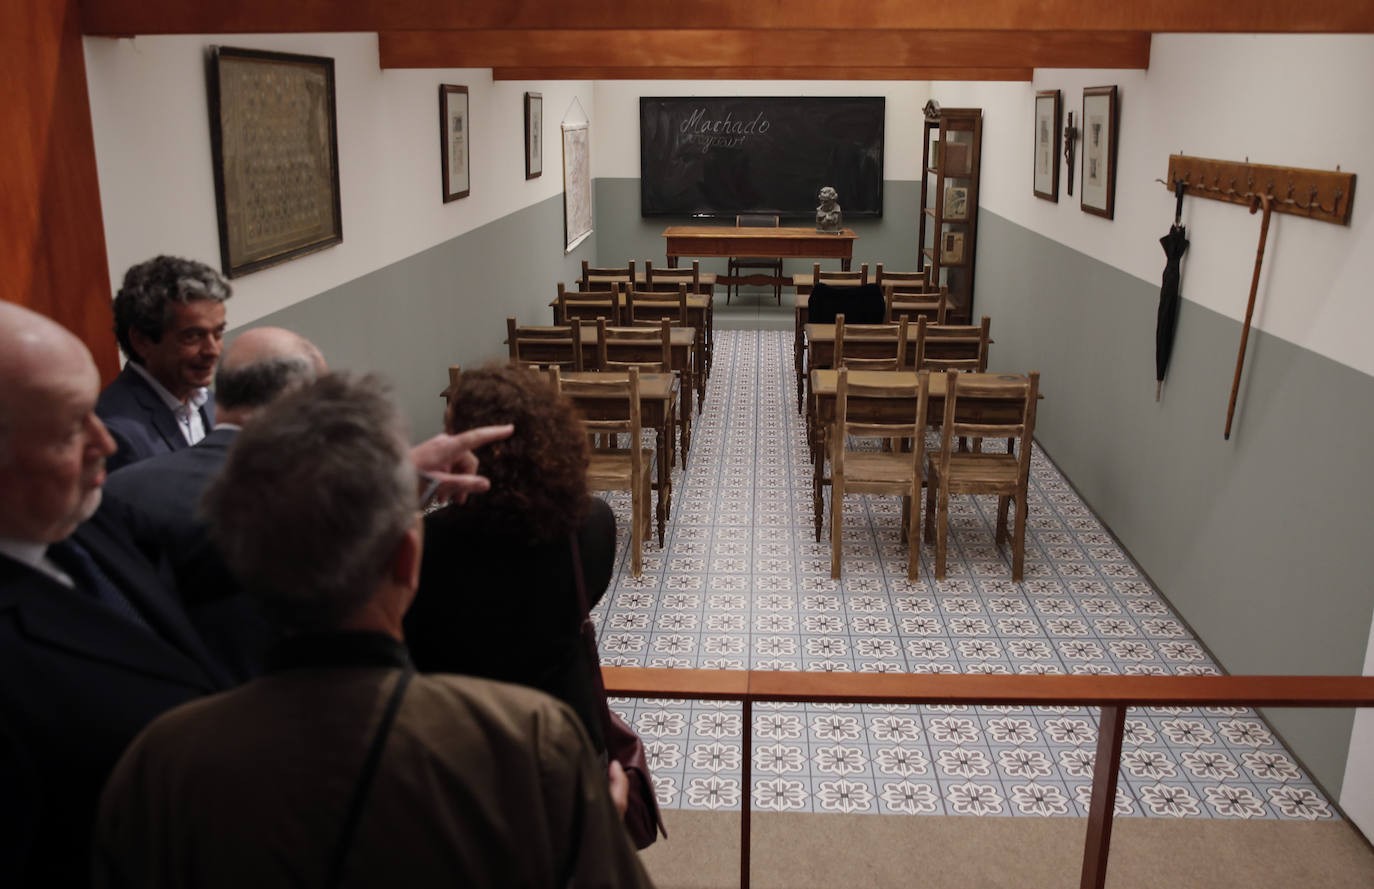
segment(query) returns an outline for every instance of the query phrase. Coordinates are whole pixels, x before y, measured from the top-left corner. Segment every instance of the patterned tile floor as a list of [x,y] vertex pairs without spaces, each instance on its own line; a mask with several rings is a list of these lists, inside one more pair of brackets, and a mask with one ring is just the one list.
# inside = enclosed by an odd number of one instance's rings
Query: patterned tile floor
[[[642,578],[629,575],[626,496],[610,497],[622,534],[617,574],[595,614],[604,664],[678,668],[1017,673],[1210,674],[1221,671],[1041,451],[1034,451],[1024,583],[1010,581],[1009,554],[993,545],[994,498],[954,498],[947,581],[934,583],[929,548],[922,551],[921,581],[908,583],[897,497],[846,497],[842,580],[830,580],[828,543],[816,543],[803,421],[796,410],[790,331],[719,331],[705,409],[695,420],[688,471],[678,470],[665,548],[647,545]],[[1095,750],[1097,711],[1079,708],[762,704],[755,707],[752,806],[764,810],[893,814],[1076,816],[1086,813]],[[1127,816],[1328,820],[1339,816],[1255,712],[1242,708],[1133,709],[1128,716],[1116,813]],[[742,707],[730,702],[613,699],[612,704],[643,736],[663,806],[732,810],[741,804]]]

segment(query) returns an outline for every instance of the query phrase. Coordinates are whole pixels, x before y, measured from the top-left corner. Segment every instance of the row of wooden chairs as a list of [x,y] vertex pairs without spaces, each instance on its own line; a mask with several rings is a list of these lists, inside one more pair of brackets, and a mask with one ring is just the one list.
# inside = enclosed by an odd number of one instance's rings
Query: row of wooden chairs
[[632,325],[666,318],[682,326],[689,325],[688,287],[681,283],[672,289],[643,290],[621,284],[604,290],[584,291],[568,291],[563,283],[558,283],[555,307],[556,324],[565,325],[575,319],[590,320],[601,318],[614,325]]
[[[986,371],[990,341],[990,317],[984,315],[978,325],[951,325],[931,322],[925,315],[917,315],[914,324],[904,315],[884,324],[847,324],[844,314],[836,316],[833,366],[875,370],[927,369],[939,371],[949,369],[981,372]],[[914,327],[914,337],[909,336]]]
[[[988,494],[998,496],[997,545],[1007,542],[1009,504],[1016,503],[1012,543],[1012,575],[1015,582],[1023,579],[1028,481],[1038,393],[1038,371],[1025,376],[945,371],[940,452],[925,455],[925,432],[929,409],[931,370],[918,371],[915,384],[894,381],[851,381],[848,367],[837,370],[835,434],[830,435],[831,491],[831,577],[840,578],[844,494],[851,493],[899,495],[903,498],[902,537],[908,546],[908,579],[918,579],[919,549],[918,521],[922,488],[926,489],[924,541],[935,543],[935,577],[942,581],[946,575],[949,498],[953,494]],[[1006,438],[1007,452],[965,451],[954,447],[955,439]],[[910,442],[910,449],[850,450],[850,440],[866,438]]]
[[592,267],[585,259],[582,263],[582,272],[577,282],[579,291],[588,292],[612,290],[618,285],[644,285],[639,289],[650,290],[675,290],[679,284],[686,285],[691,293],[710,293],[703,284],[699,260],[694,260],[689,268],[657,267],[650,261],[644,262],[644,275],[637,277],[635,260],[629,260],[625,266]]

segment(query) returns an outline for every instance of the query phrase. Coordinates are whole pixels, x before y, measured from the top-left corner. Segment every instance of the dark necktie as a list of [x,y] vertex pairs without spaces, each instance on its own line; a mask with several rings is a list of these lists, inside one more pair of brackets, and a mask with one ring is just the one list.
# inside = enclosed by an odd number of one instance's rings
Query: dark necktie
[[71,537],[48,547],[47,555],[72,578],[78,591],[91,596],[104,604],[125,619],[151,632],[151,629],[133,604],[101,568],[87,550]]

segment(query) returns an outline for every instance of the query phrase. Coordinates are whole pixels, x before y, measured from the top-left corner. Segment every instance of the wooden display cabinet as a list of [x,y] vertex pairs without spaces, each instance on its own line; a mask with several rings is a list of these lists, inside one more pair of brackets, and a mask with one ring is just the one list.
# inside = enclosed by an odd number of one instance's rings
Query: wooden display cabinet
[[942,108],[936,115],[925,117],[924,126],[919,234],[922,267],[933,266],[933,281],[948,285],[951,323],[969,323],[972,317],[981,145],[982,111],[977,108]]

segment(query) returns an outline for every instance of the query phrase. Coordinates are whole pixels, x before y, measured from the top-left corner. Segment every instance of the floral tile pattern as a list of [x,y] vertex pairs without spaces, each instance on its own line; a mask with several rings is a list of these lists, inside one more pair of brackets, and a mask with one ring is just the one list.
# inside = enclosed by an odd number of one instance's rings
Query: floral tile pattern
[[[1221,670],[1041,451],[1033,453],[1024,583],[1010,581],[1010,550],[994,545],[995,498],[953,497],[947,581],[933,581],[932,547],[923,548],[919,582],[906,580],[907,547],[900,540],[901,503],[896,497],[846,496],[841,581],[830,579],[828,542],[816,543],[804,423],[797,411],[790,331],[719,330],[704,411],[695,417],[687,471],[675,469],[673,505],[664,546],[646,543],[642,577],[628,573],[628,495],[609,495],[622,534],[613,584],[594,613],[604,664],[681,668],[832,671],[1036,674],[1216,674]],[[662,806],[693,809],[737,809],[746,793],[755,810],[1056,817],[1087,813],[1097,737],[1097,710],[1059,707],[982,707],[775,703],[753,707],[753,750],[743,750],[742,705],[730,702],[613,699],[612,705],[642,735]],[[1327,820],[1339,815],[1254,711],[1242,708],[1147,708],[1128,712],[1115,813],[1136,817]],[[743,757],[750,756],[751,787],[741,786]]]

